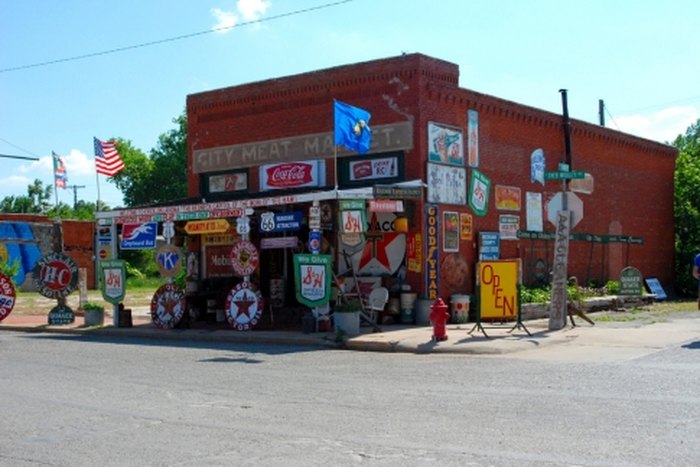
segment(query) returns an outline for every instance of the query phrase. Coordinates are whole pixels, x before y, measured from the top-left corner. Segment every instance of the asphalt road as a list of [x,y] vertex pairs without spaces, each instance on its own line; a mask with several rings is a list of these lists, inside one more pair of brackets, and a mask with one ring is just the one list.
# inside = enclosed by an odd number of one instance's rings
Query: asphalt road
[[700,338],[634,358],[594,360],[541,358],[543,354],[488,356],[391,354],[276,346],[193,343],[29,333],[0,332],[0,466],[154,465],[158,466],[258,465],[361,465],[582,466],[697,465],[700,457]]

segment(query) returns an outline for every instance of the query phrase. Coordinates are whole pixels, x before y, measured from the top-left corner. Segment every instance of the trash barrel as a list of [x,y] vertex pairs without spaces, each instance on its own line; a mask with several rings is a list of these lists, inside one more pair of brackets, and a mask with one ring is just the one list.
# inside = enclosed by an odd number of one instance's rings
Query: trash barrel
[[400,294],[400,320],[402,324],[413,324],[415,321],[415,304],[417,297],[417,293],[407,293],[405,292]]
[[469,318],[470,299],[469,295],[455,294],[451,296],[451,323],[464,323],[468,322]]

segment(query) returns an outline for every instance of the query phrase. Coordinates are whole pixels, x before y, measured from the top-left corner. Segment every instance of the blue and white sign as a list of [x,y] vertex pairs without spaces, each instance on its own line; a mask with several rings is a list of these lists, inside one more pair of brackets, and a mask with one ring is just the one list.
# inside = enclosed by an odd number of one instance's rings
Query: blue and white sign
[[309,251],[312,253],[319,253],[321,249],[321,232],[317,230],[311,230],[309,233]]
[[296,231],[300,230],[303,214],[301,211],[292,211],[283,213],[267,212],[261,213],[260,218],[260,231],[265,232],[275,232]]
[[500,234],[497,232],[480,232],[479,235],[480,244],[479,259],[480,261],[489,260],[498,260],[500,256]]
[[122,228],[122,236],[120,246],[121,250],[148,249],[155,249],[156,245],[157,223],[155,222],[146,222],[148,223],[124,224]]

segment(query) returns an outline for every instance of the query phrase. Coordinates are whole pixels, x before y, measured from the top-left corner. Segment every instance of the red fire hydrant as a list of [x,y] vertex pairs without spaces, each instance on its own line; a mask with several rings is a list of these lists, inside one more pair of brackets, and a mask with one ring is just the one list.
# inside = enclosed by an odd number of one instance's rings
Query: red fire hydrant
[[448,307],[439,296],[431,306],[431,312],[429,316],[433,326],[433,338],[437,341],[443,341],[448,339],[446,331],[446,323],[450,316],[447,310]]

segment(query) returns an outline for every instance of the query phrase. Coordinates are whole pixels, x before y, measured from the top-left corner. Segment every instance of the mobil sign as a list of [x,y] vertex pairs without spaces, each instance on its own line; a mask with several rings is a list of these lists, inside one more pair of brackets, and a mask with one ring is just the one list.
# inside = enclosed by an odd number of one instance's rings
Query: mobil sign
[[156,245],[157,223],[155,222],[147,222],[143,223],[123,223],[120,247],[123,250],[146,249],[155,249]]

